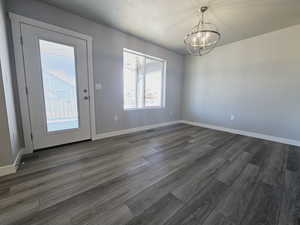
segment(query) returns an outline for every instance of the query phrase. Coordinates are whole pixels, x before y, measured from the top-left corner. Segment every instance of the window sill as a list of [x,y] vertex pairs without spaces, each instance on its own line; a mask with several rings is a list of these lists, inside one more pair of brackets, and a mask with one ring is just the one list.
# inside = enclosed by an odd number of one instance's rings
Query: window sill
[[125,111],[132,111],[147,110],[152,110],[163,109],[166,107],[145,107],[143,108],[134,108],[122,109]]

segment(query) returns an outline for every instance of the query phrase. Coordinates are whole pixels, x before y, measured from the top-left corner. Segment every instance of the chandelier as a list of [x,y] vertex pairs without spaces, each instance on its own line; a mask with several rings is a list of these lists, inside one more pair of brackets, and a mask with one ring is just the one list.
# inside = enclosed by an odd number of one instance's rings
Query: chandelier
[[199,22],[196,26],[192,28],[192,31],[187,34],[184,40],[185,45],[188,52],[192,55],[197,56],[201,56],[206,54],[213,50],[217,44],[220,39],[221,35],[218,31],[216,26],[214,24],[208,23],[204,21],[204,13],[208,10],[208,6],[205,6],[200,8],[201,16]]

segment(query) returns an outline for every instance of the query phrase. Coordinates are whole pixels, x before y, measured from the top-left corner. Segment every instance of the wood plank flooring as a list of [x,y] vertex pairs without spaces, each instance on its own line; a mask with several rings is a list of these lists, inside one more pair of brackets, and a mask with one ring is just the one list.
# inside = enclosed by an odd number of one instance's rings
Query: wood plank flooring
[[37,152],[23,159],[20,168],[16,174],[0,178],[0,225],[7,225],[202,225],[300,225],[300,149],[295,147],[183,124],[171,126],[92,142],[84,142]]

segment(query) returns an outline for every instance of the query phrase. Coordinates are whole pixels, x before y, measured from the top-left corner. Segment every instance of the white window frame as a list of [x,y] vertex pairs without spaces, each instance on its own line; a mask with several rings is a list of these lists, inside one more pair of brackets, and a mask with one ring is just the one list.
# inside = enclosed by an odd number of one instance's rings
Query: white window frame
[[[140,110],[155,109],[162,109],[166,107],[166,82],[167,70],[166,72],[167,64],[167,60],[152,56],[139,52],[130,49],[124,48],[123,49],[123,88],[124,86],[124,75],[125,77],[124,70],[124,54],[125,52],[137,55],[138,56],[144,57],[144,60],[149,59],[150,59],[162,62],[163,64],[162,78],[161,93],[161,106],[145,106],[145,93],[144,94],[143,103],[143,107],[137,107],[137,106],[133,108],[125,108],[124,101],[124,89],[123,92],[123,110],[126,111]],[[146,71],[144,69],[144,87],[145,87],[145,73]],[[144,92],[145,92],[145,88],[144,88]]]

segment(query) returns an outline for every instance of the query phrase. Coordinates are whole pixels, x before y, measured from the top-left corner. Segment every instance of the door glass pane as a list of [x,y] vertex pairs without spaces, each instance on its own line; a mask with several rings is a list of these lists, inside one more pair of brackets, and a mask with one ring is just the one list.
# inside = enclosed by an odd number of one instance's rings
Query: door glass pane
[[163,66],[163,62],[156,60],[146,58],[146,64],[145,85],[145,106],[148,107],[161,107],[162,105],[162,89],[163,75],[163,71],[164,67]]
[[76,78],[75,53],[74,47],[52,42],[43,40],[39,40],[42,69],[42,73],[44,94],[47,125],[47,130],[50,132],[62,130],[79,128],[78,113]]

